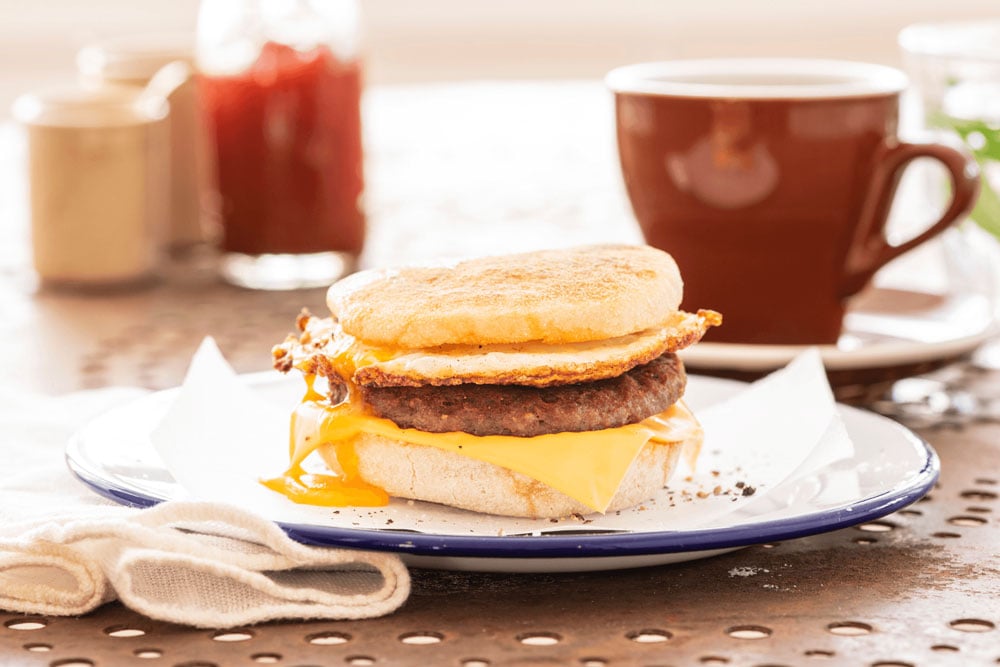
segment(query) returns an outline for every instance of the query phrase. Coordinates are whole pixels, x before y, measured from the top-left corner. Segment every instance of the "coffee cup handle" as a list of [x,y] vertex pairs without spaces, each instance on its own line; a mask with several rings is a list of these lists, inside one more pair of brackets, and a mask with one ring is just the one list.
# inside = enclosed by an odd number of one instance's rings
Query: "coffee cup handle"
[[[873,181],[868,198],[861,210],[860,223],[846,258],[846,269],[842,296],[849,297],[861,290],[877,270],[893,259],[946,230],[961,216],[973,207],[980,188],[979,168],[971,154],[962,146],[952,146],[929,141],[898,142],[885,147],[874,172]],[[891,205],[904,168],[909,162],[920,157],[930,157],[942,163],[950,174],[952,189],[951,201],[939,219],[924,231],[898,245],[889,244],[885,236],[885,229]]]

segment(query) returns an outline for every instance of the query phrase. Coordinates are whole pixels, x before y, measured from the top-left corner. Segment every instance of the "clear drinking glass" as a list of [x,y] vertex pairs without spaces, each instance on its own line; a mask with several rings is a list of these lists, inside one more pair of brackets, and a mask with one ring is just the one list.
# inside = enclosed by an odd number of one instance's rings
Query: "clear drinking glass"
[[963,140],[975,155],[982,171],[982,189],[976,206],[969,217],[982,228],[1000,239],[1000,20],[930,23],[909,26],[900,33],[899,42],[914,86],[920,97],[924,123],[927,127],[952,132]]
[[[971,150],[980,166],[982,185],[977,203],[969,217],[972,224],[961,225],[954,233],[944,237],[944,256],[950,280],[958,287],[982,294],[990,300],[996,318],[1000,321],[1000,19],[916,24],[904,29],[899,36],[899,42],[919,103],[914,110],[919,111],[925,127],[951,133]],[[1000,342],[995,339],[977,350],[972,359],[979,367],[1000,368]],[[944,178],[929,182],[925,192],[931,204],[941,201],[948,189]]]

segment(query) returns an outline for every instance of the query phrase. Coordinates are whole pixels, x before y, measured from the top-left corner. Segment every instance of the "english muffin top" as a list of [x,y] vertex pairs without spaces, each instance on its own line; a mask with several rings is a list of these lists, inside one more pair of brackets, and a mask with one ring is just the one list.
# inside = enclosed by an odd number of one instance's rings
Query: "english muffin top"
[[628,335],[667,324],[681,303],[683,285],[676,263],[668,253],[646,246],[602,245],[479,258],[444,266],[361,271],[333,284],[327,293],[327,303],[345,332],[369,344],[410,349],[443,346],[534,342],[556,344],[596,341]]

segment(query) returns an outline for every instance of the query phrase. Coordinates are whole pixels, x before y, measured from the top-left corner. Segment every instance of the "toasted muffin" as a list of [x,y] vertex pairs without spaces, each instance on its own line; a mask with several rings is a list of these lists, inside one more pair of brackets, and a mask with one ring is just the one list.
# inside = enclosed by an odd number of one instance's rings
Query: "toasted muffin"
[[[357,504],[356,494],[339,492],[340,486],[359,486],[371,491],[370,505],[395,497],[440,503],[476,512],[529,517],[551,517],[611,511],[639,504],[661,489],[674,471],[682,449],[696,457],[702,431],[681,399],[687,376],[675,352],[698,341],[709,327],[720,324],[720,314],[707,310],[689,314],[678,310],[684,288],[675,261],[665,252],[642,246],[589,246],[468,260],[450,265],[360,272],[333,285],[328,292],[329,317],[300,316],[298,333],[274,348],[275,367],[285,371],[295,368],[304,373],[310,390],[293,416],[292,468],[268,485],[301,502]],[[298,466],[314,450],[325,460],[333,475],[314,485]]]

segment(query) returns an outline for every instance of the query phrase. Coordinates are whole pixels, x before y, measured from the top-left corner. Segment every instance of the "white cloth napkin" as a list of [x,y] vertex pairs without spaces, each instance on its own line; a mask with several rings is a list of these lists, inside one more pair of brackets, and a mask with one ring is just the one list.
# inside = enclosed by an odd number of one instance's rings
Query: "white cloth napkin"
[[91,492],[73,477],[64,464],[63,449],[72,432],[101,411],[143,395],[140,389],[109,389],[52,397],[0,391],[0,609],[49,615],[80,615],[114,599],[151,618],[195,626],[222,628],[286,618],[356,619],[385,615],[405,603],[411,585],[406,567],[396,555],[351,550],[310,547],[291,540],[274,523],[236,507],[220,503],[168,502],[145,511],[117,506]]

